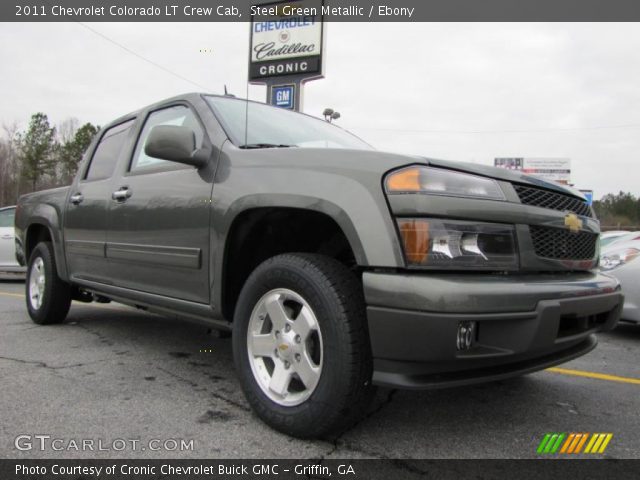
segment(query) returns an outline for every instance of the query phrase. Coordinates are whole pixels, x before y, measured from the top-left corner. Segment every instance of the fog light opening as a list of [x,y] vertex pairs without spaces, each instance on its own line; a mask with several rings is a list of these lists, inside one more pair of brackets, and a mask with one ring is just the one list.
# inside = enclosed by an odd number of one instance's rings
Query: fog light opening
[[473,345],[475,341],[477,329],[475,321],[463,321],[458,323],[457,336],[456,344],[457,346],[457,350],[462,351],[469,350]]

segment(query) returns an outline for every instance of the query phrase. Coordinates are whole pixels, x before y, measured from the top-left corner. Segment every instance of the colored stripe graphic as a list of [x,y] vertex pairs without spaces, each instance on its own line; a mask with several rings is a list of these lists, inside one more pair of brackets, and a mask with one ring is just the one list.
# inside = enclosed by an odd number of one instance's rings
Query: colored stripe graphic
[[591,453],[592,448],[598,436],[598,434],[593,434],[585,450],[585,453]]
[[576,448],[581,440],[582,440],[583,434],[577,433],[574,438],[574,439],[567,452],[569,454],[573,454],[576,449]]
[[597,452],[600,454],[604,453],[609,443],[612,438],[613,434],[611,433],[607,433],[605,439],[602,444],[599,451]]
[[564,454],[578,454],[583,453],[600,454],[604,453],[613,436],[613,433],[596,433],[592,434],[571,432],[572,433],[548,433],[544,436],[537,449],[537,454],[553,454],[557,453]]
[[538,447],[537,452],[538,454],[542,454],[544,451],[545,447],[549,440],[552,434],[549,433],[545,435]]
[[610,433],[597,433],[599,434],[594,434],[587,447],[584,452],[593,454],[596,453],[600,454],[604,453],[613,435]]
[[551,450],[557,439],[558,435],[559,434],[555,433],[553,434],[552,434],[544,450],[544,453],[551,453]]
[[568,448],[573,441],[576,435],[575,433],[570,433],[561,450],[560,453],[566,453]]
[[550,453],[555,454],[560,446],[562,442],[562,441],[565,437],[566,436],[565,433],[560,433],[555,443],[550,452]]
[[547,433],[544,437],[538,447],[537,453],[542,454],[552,454],[556,453],[566,435],[565,433]]
[[582,437],[575,449],[574,453],[576,454],[580,453],[589,435],[588,433],[584,433],[586,434],[582,434]]

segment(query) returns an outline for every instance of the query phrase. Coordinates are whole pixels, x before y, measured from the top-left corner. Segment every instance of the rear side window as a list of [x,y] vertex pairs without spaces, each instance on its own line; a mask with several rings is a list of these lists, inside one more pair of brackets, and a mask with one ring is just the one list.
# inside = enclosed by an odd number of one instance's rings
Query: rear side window
[[6,209],[8,210],[4,210],[0,211],[0,228],[5,227],[14,227],[14,225],[15,209]]
[[160,125],[165,125],[184,126],[190,128],[195,133],[196,148],[200,147],[203,139],[203,130],[196,116],[192,110],[186,106],[182,105],[177,105],[152,112],[147,119],[140,135],[131,163],[130,171],[135,171],[150,168],[162,167],[177,164],[149,156],[143,150],[150,132],[153,127]]
[[88,170],[84,180],[97,180],[110,178],[114,171],[121,151],[126,141],[128,132],[134,121],[133,119],[110,128],[103,135],[94,153]]

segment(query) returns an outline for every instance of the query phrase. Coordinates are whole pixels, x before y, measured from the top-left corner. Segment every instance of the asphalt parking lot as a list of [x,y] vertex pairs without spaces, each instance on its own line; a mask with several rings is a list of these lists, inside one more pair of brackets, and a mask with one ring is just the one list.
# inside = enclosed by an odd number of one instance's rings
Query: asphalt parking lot
[[[640,327],[622,326],[613,332],[600,335],[600,345],[594,352],[562,366],[562,371],[545,371],[509,381],[448,390],[413,392],[380,389],[365,419],[334,441],[302,441],[278,434],[261,423],[251,412],[242,395],[233,368],[230,339],[208,333],[206,327],[145,313],[115,304],[74,304],[64,325],[38,326],[31,322],[24,307],[23,282],[0,279],[0,457],[5,458],[501,458],[535,458],[538,445],[546,432],[611,432],[614,436],[602,458],[640,458]],[[152,450],[147,448],[79,452],[67,446],[70,439],[102,439],[107,446],[117,439],[140,439],[139,447],[152,439],[193,439],[193,449],[185,451]],[[17,436],[42,434],[61,439],[60,450],[45,449],[17,450],[14,445]]]

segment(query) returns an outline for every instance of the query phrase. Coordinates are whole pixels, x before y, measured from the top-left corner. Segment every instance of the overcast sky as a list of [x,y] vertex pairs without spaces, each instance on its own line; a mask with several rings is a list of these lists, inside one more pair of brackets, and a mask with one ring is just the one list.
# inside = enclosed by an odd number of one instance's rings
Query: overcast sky
[[[640,194],[638,168],[640,145],[640,24],[408,23],[332,23],[327,27],[326,78],[306,85],[304,112],[319,116],[325,107],[332,107],[343,114],[338,122],[380,149],[450,159],[492,164],[494,157],[570,157],[572,162],[572,180],[578,188],[594,188],[596,197],[621,190]],[[78,23],[0,24],[0,61],[2,76],[0,94],[0,123],[18,122],[24,127],[32,113],[44,111],[55,124],[71,117],[99,124],[163,98],[190,91],[222,92],[224,83],[236,96],[246,96],[249,26],[245,23],[92,23],[86,25],[140,55],[190,80],[180,79],[126,51]],[[264,100],[265,87],[251,86],[249,98]]]

